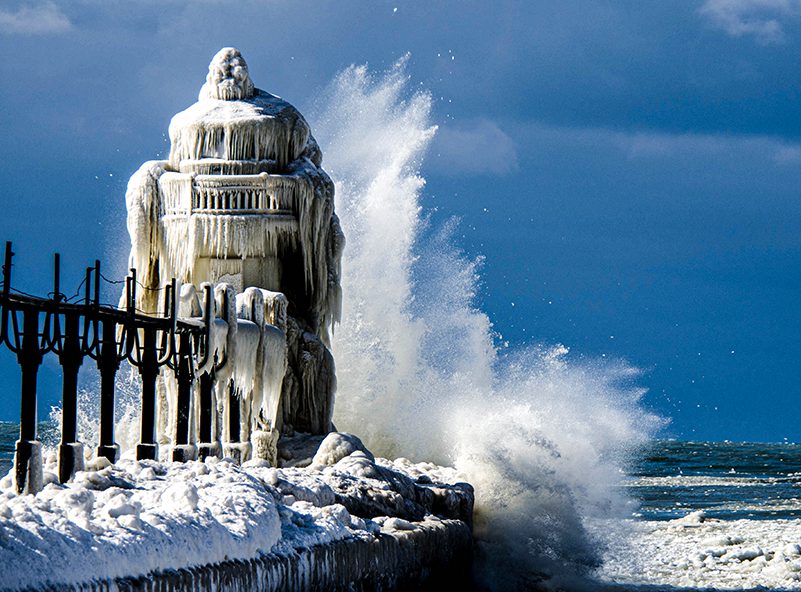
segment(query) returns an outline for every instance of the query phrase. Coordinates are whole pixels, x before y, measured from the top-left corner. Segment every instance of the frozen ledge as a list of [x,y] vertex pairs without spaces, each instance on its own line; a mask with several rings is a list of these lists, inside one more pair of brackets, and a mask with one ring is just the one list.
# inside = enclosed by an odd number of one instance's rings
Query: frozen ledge
[[203,566],[157,572],[140,577],[97,581],[59,588],[84,592],[97,590],[142,591],[182,590],[223,592],[228,591],[262,592],[312,590],[342,591],[417,589],[420,584],[432,584],[445,578],[449,589],[467,589],[472,555],[472,537],[470,527],[461,520],[444,520],[437,522],[416,523],[414,530],[383,532],[371,539],[351,538],[278,553],[264,554],[249,560],[231,560]]
[[125,458],[112,465],[105,459],[91,461],[66,484],[57,483],[55,454],[48,454],[44,468],[45,485],[37,495],[17,495],[10,476],[0,479],[0,590],[222,590],[387,589],[418,584],[444,569],[450,578],[470,561],[473,487],[459,480],[455,470],[426,463],[376,458],[355,435],[333,432],[325,436],[288,436],[278,452],[296,466],[274,468],[264,461],[250,461],[240,466],[230,459],[181,462],[137,461]]

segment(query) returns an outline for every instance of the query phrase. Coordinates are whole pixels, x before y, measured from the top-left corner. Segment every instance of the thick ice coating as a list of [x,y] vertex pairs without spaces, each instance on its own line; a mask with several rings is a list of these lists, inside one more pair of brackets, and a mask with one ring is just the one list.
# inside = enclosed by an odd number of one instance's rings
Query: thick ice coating
[[[321,153],[303,116],[285,100],[254,87],[241,54],[234,48],[223,48],[213,59],[197,103],[174,116],[169,127],[171,146],[169,161],[147,161],[131,178],[127,190],[128,227],[132,242],[131,262],[151,291],[175,277],[190,284],[233,279],[238,292],[252,286],[286,294],[296,313],[317,334],[326,339],[329,327],[339,319],[340,303],[339,267],[344,240],[334,209],[334,185],[321,166]],[[139,304],[146,310],[157,310],[155,292],[145,290],[139,294]]]
[[249,98],[253,95],[254,86],[250,78],[247,65],[238,49],[230,47],[224,47],[212,59],[206,81],[199,94],[199,100],[207,99],[238,100]]
[[[212,457],[203,462],[165,463],[124,458],[111,466],[102,456],[66,484],[58,484],[56,454],[48,455],[44,469],[47,485],[37,495],[16,495],[11,476],[0,475],[0,589],[7,592],[29,590],[118,590],[114,577],[152,584],[155,572],[173,571],[236,560],[236,570],[246,569],[251,561],[270,555],[285,562],[299,562],[299,571],[319,569],[355,573],[359,568],[325,564],[325,547],[335,542],[377,544],[393,536],[402,540],[409,531],[456,528],[471,514],[473,495],[470,486],[460,482],[453,471],[441,467],[382,459],[367,460],[360,450],[361,462],[354,471],[353,454],[328,465],[310,468],[271,468],[259,460],[240,465]],[[313,589],[289,579],[271,579],[263,574],[241,590],[270,589],[270,582],[289,582],[286,589]],[[385,554],[372,547],[369,556],[347,553],[353,563],[378,560]],[[170,589],[214,590],[214,583],[189,588],[172,579]],[[306,563],[297,554],[315,547]],[[446,545],[448,537],[435,539]]]
[[[292,429],[320,434],[330,431],[335,382],[333,360],[327,347],[330,328],[339,320],[341,304],[340,265],[344,239],[334,208],[334,184],[321,166],[322,154],[301,112],[281,98],[254,87],[246,62],[238,50],[227,47],[215,54],[196,103],[174,116],[169,127],[171,146],[169,160],[145,162],[129,181],[126,197],[131,245],[131,264],[143,286],[136,294],[137,308],[152,313],[161,312],[160,289],[175,278],[183,285],[181,316],[199,316],[199,287],[207,282],[215,286],[217,323],[226,328],[215,332],[215,354],[231,363],[216,373],[215,401],[222,408],[229,396],[229,381],[233,381],[235,396],[231,404],[241,401],[242,439],[254,431]],[[167,383],[160,405],[164,415],[174,414],[174,389]],[[163,444],[170,440],[172,420],[159,417]]]

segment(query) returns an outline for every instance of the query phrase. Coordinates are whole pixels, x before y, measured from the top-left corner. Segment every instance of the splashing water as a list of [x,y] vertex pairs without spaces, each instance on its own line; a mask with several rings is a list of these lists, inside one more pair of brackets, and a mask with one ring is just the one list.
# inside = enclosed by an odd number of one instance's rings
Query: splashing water
[[[121,455],[134,455],[140,435],[141,380],[131,367],[122,367],[118,373],[115,384],[115,428],[114,435],[115,441],[119,446]],[[84,444],[86,452],[93,455],[99,443],[100,392],[97,386],[100,381],[98,371],[88,368],[82,375],[77,400],[78,440]],[[61,431],[62,407],[52,407],[48,416],[48,424],[52,427],[40,436],[50,456],[56,454]]]
[[495,347],[489,318],[474,307],[479,261],[468,260],[451,239],[455,221],[423,239],[425,221],[418,199],[425,182],[419,173],[422,157],[437,129],[430,124],[432,99],[427,92],[411,92],[403,59],[385,74],[375,77],[364,67],[351,66],[336,77],[321,99],[312,122],[326,158],[325,165],[337,184],[337,209],[348,241],[343,261],[343,320],[332,341],[339,381],[335,420],[338,429],[360,434],[374,451],[389,457],[400,455],[452,465],[476,488],[476,532],[481,578],[495,588],[514,588],[547,578],[556,587],[585,574],[597,561],[598,541],[592,541],[581,523],[584,517],[616,516],[627,503],[612,490],[620,475],[618,460],[630,446],[643,442],[658,426],[660,421],[637,404],[644,391],[633,384],[639,372],[623,363],[573,361],[564,347],[527,347],[501,355]]

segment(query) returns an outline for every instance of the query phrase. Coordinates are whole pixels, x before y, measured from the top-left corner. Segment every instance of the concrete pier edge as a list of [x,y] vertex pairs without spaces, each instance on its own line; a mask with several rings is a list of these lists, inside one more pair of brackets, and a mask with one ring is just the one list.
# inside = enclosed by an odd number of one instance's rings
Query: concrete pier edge
[[183,590],[198,592],[212,591],[283,592],[313,590],[366,592],[371,591],[417,590],[440,587],[446,582],[450,589],[470,589],[473,539],[470,527],[461,520],[442,520],[438,522],[417,523],[415,530],[383,532],[372,538],[353,538],[282,552],[274,552],[246,560],[232,559],[212,564],[160,571],[142,576],[85,582],[71,585],[55,584],[42,589],[83,591],[160,592]]

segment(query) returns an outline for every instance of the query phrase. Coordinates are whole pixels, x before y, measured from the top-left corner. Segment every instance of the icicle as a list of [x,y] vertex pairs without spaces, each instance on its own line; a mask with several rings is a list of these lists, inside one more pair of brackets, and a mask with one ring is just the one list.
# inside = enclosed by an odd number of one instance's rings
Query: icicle
[[163,212],[158,180],[169,167],[169,163],[165,161],[148,161],[142,165],[129,181],[126,193],[127,217],[127,225],[131,240],[130,265],[138,270],[140,282],[150,290],[137,290],[138,299],[137,306],[147,310],[157,310],[159,305],[154,288],[158,288],[160,283],[158,264],[162,246],[161,219]]
[[186,318],[201,317],[203,313],[201,306],[199,297],[196,288],[191,284],[181,284],[179,289],[178,316],[182,318]]
[[236,314],[235,293],[231,284],[221,283],[214,286],[214,292],[216,315],[226,323],[227,327],[225,338],[225,353],[228,361],[220,371],[217,376],[217,387],[223,392],[219,393],[218,400],[223,401],[223,395],[227,395],[228,382],[233,371],[233,363],[236,353],[236,334],[238,326],[236,319]]
[[[211,372],[215,365],[220,363],[225,359],[228,333],[228,324],[223,318],[219,318],[221,313],[215,300],[212,304],[212,316],[210,320],[208,351],[207,359],[205,364],[197,368],[196,374],[199,376],[205,373]],[[207,281],[200,285],[200,294],[206,295],[206,286],[211,286]],[[205,311],[205,295],[203,299],[198,298],[201,311]],[[214,294],[214,290],[212,286],[212,295]]]
[[278,97],[256,89],[254,96],[246,100],[230,100],[203,99],[173,117],[169,127],[171,143],[170,160],[178,170],[178,163],[185,160],[196,160],[208,158],[231,160],[274,160],[280,168],[284,168],[304,153],[309,136],[309,127],[301,115],[290,105]]
[[288,308],[288,301],[285,295],[280,292],[276,292],[264,289],[260,289],[263,296],[265,310],[264,315],[265,322],[274,326],[286,333]]
[[[233,371],[232,378],[236,391],[242,402],[241,424],[240,433],[243,441],[249,439],[251,431],[251,421],[255,407],[261,408],[263,371],[263,356],[261,350],[262,343],[263,305],[261,294],[257,289],[248,289],[245,293],[236,295],[237,319],[237,327],[235,355],[233,359]],[[257,406],[254,402],[255,397],[259,399]]]
[[286,373],[288,362],[288,351],[286,335],[281,329],[270,324],[266,324],[263,328],[263,359],[262,400],[259,409],[261,417],[266,421],[268,429],[275,429],[277,425],[277,418],[280,407],[280,400],[284,377]]

